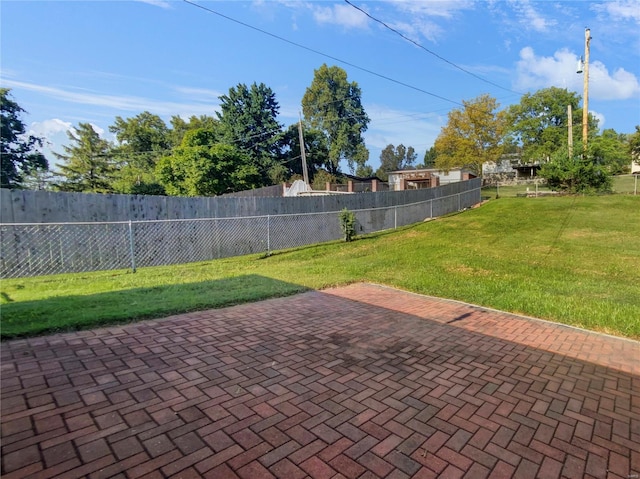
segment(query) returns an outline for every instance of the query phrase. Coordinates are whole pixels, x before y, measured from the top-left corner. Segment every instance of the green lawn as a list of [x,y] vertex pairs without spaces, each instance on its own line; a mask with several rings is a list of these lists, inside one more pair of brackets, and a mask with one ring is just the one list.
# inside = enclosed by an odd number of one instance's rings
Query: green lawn
[[638,339],[640,334],[640,197],[618,195],[600,197],[504,198],[489,201],[479,208],[399,230],[362,237],[351,243],[336,242],[278,252],[268,257],[256,255],[183,265],[139,269],[137,273],[115,271],[3,280],[0,289],[2,300],[2,337],[6,338],[131,321],[291,294],[309,289],[318,289],[361,281],[380,283],[419,293],[450,298]]

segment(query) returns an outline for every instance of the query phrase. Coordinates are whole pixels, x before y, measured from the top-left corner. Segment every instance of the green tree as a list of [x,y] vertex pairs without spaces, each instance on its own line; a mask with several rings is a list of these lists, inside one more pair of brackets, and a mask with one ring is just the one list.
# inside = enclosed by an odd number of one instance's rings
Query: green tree
[[48,170],[48,163],[44,155],[36,149],[43,145],[43,140],[35,136],[25,134],[26,128],[21,118],[24,111],[10,96],[10,89],[0,88],[0,188],[17,188],[25,186],[23,182],[26,176],[37,170]]
[[[510,141],[522,147],[522,157],[525,162],[547,161],[555,151],[567,145],[568,141],[568,119],[567,108],[570,104],[572,108],[573,143],[577,144],[581,139],[582,111],[579,107],[580,95],[562,88],[550,87],[536,92],[532,94],[528,93],[523,96],[518,104],[511,105],[508,109],[507,120],[509,127]],[[589,136],[597,133],[597,120],[589,114]]]
[[[289,126],[282,134],[279,145],[280,149],[281,163],[286,170],[285,179],[288,179],[295,175],[302,175],[303,171],[302,168],[300,144],[298,123]],[[327,139],[321,131],[313,128],[305,128],[303,132],[305,147],[305,154],[307,161],[307,169],[311,179],[320,168],[326,168],[328,157],[328,146]]]
[[67,133],[72,145],[63,146],[64,154],[54,153],[56,157],[65,163],[56,165],[59,169],[58,174],[65,179],[56,186],[63,191],[104,193],[111,192],[111,183],[114,171],[110,143],[100,137],[91,124],[80,122],[78,126]]
[[427,168],[434,168],[436,163],[437,154],[436,150],[434,146],[432,146],[432,147],[425,151],[425,153],[422,167]]
[[157,166],[157,174],[167,193],[171,195],[184,196],[209,196],[249,189],[259,186],[260,176],[256,167],[247,155],[234,146],[215,142],[217,136],[216,132],[205,129],[197,129],[186,132],[180,146],[174,149],[171,155],[160,159]]
[[631,159],[631,153],[628,144],[627,135],[619,134],[613,129],[605,129],[602,133],[591,140],[588,145],[593,161],[604,166],[610,174],[614,175],[627,173],[630,167]]
[[355,175],[361,178],[369,178],[375,176],[375,173],[372,167],[368,164],[363,164],[365,165],[358,165],[355,172]]
[[326,137],[329,148],[328,161],[325,165],[331,174],[337,174],[340,169],[340,160],[346,159],[350,171],[354,172],[354,165],[363,165],[367,162],[369,153],[365,145],[362,135],[367,129],[370,120],[365,111],[361,101],[361,90],[356,82],[348,82],[346,73],[342,68],[335,66],[329,67],[324,63],[319,69],[315,70],[312,84],[306,90],[302,100],[303,112],[306,122],[312,127],[321,130]]
[[545,178],[549,187],[553,190],[571,193],[582,193],[611,192],[612,180],[606,168],[594,161],[593,157],[589,152],[586,156],[582,154],[582,147],[574,148],[573,156],[569,157],[568,148],[563,146],[553,153],[549,161],[543,164],[538,175]]
[[499,106],[495,98],[485,94],[473,100],[463,102],[464,108],[451,110],[448,115],[448,122],[442,129],[435,142],[434,148],[437,150],[436,167],[446,171],[456,167],[467,167],[477,176],[482,176],[482,164],[489,161],[497,161],[502,153],[502,144],[505,128],[504,112],[496,112]]
[[401,144],[396,147],[392,144],[388,144],[382,151],[380,155],[381,164],[375,175],[384,181],[388,181],[388,173],[394,171],[406,169],[413,165],[417,157],[414,149],[411,145],[408,148]]
[[334,184],[338,182],[337,177],[324,169],[318,169],[312,177],[312,190],[326,190],[326,183]]
[[157,115],[146,111],[134,117],[124,119],[117,115],[114,124],[109,127],[110,132],[115,133],[118,144],[113,150],[115,160],[117,167],[114,177],[112,186],[115,191],[122,193],[147,194],[165,194],[155,175],[155,167],[159,158],[167,153],[171,146],[170,137],[170,131],[164,121]]
[[218,116],[225,142],[235,147],[249,156],[261,175],[261,186],[272,184],[270,175],[273,168],[280,169],[278,165],[279,143],[282,127],[277,120],[279,106],[274,93],[271,89],[262,83],[258,84],[254,83],[249,87],[243,83],[229,89],[229,93],[220,97],[221,102],[220,106],[221,110]]
[[172,116],[170,121],[171,125],[170,134],[170,143],[173,148],[180,145],[186,132],[190,130],[201,129],[205,129],[216,132],[219,132],[219,142],[222,138],[222,134],[220,131],[220,123],[218,119],[214,117],[206,115],[197,116],[193,115],[186,121],[181,117],[177,115]]
[[629,136],[628,143],[628,148],[631,156],[634,161],[640,162],[640,126],[635,126],[636,131]]

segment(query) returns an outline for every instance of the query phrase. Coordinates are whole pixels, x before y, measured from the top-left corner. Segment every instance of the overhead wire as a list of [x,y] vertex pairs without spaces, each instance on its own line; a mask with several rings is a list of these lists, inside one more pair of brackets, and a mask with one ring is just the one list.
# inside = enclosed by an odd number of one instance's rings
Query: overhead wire
[[380,24],[389,30],[395,33],[404,39],[433,56],[455,68],[481,81],[506,91],[520,95],[524,93],[512,90],[482,77],[449,60],[412,39],[408,37],[398,30],[389,25],[383,21],[375,17],[363,9],[357,6],[348,0],[343,0],[349,5],[362,13],[372,20]]
[[316,54],[325,57],[386,80],[433,97],[460,106],[465,106],[461,102],[445,97],[410,84],[395,79],[388,76],[331,55],[293,41],[281,36],[233,18],[217,11],[194,2],[190,0],[182,0],[186,3],[198,8],[245,27],[269,36],[289,44]]

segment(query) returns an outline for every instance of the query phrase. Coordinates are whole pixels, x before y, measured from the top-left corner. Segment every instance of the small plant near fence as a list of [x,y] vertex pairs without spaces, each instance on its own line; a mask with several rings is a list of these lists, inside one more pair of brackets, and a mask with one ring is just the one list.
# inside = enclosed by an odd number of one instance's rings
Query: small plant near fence
[[350,242],[355,238],[356,234],[355,222],[356,222],[355,214],[346,208],[344,208],[339,215],[340,225],[346,242]]

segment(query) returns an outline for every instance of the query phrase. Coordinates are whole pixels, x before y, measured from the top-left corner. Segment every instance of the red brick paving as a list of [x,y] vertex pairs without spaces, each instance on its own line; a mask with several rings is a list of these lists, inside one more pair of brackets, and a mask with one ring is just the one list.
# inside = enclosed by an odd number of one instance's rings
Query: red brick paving
[[416,295],[374,285],[358,285],[111,328],[2,343],[2,478],[146,477],[265,478],[409,478],[454,477],[627,478],[640,476],[640,343],[459,303]]

